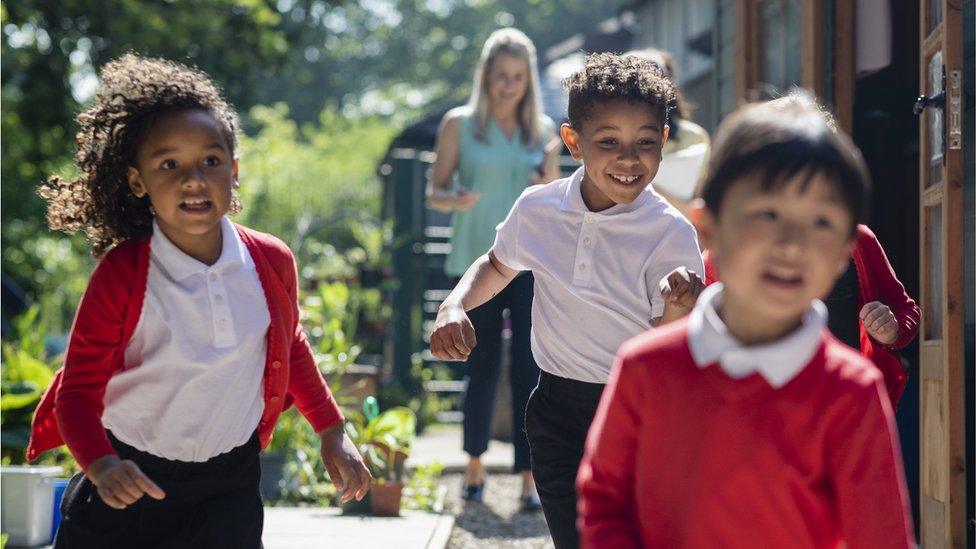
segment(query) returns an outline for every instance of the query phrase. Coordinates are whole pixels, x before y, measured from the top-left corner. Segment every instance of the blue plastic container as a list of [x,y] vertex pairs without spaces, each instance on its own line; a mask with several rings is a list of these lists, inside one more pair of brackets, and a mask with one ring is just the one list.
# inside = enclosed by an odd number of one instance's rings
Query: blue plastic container
[[62,518],[61,511],[61,501],[66,488],[71,478],[59,478],[54,481],[53,490],[54,490],[52,519],[51,540],[53,541]]

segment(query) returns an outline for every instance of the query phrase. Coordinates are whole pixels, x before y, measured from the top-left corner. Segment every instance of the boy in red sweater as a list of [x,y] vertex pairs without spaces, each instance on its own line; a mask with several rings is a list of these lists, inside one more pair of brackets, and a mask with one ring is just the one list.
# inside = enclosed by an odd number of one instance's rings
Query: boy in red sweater
[[816,298],[827,293],[848,264],[856,223],[865,217],[869,178],[858,150],[844,134],[835,133],[812,100],[800,98],[789,103],[750,105],[733,114],[719,129],[703,191],[704,207],[695,212],[698,234],[722,275],[722,281],[707,288],[688,318],[637,337],[622,346],[590,432],[578,479],[581,536],[586,547],[823,547],[909,547],[914,541],[892,411],[880,371],[863,357],[837,341],[826,328],[826,307]]

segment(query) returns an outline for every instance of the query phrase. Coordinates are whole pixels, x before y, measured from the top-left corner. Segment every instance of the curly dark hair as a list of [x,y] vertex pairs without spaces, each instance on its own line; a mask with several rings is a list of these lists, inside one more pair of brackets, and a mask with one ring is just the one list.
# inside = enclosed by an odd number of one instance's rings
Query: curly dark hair
[[[93,256],[100,257],[121,241],[148,237],[151,233],[153,216],[148,196],[136,197],[128,187],[127,168],[135,165],[137,152],[156,121],[164,114],[183,110],[200,109],[210,112],[223,129],[232,155],[236,149],[238,121],[236,113],[209,77],[199,70],[165,59],[143,57],[129,53],[107,63],[100,72],[101,84],[92,106],[78,115],[77,151],[76,160],[80,175],[70,181],[53,175],[39,190],[39,195],[48,201],[47,217],[50,228],[73,234],[82,229],[91,243]],[[241,208],[235,196],[232,213]]]
[[630,55],[623,56],[610,53],[589,54],[585,61],[585,66],[565,79],[562,86],[568,91],[568,116],[570,124],[575,128],[580,129],[583,123],[592,113],[593,108],[596,104],[617,99],[645,103],[657,113],[660,120],[667,124],[669,111],[676,105],[676,92],[673,84],[660,67],[644,59]]

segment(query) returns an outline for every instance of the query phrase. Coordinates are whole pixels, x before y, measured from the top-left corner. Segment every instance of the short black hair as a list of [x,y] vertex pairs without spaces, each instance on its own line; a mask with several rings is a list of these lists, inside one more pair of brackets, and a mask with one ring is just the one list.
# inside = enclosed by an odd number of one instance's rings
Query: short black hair
[[584,122],[592,113],[593,108],[596,104],[619,99],[626,100],[632,103],[646,103],[657,115],[662,124],[667,124],[669,111],[675,106],[676,96],[674,85],[661,68],[647,60],[631,55],[619,55],[608,53],[589,54],[585,61],[585,66],[565,79],[562,86],[568,91],[568,117],[570,125],[579,130]]
[[706,175],[698,193],[712,213],[718,217],[723,198],[734,183],[746,176],[759,178],[763,191],[771,191],[800,175],[805,177],[804,186],[820,173],[833,183],[854,221],[852,229],[867,220],[871,184],[869,172],[858,148],[846,134],[837,130],[832,116],[805,91],[793,90],[788,96],[767,102],[750,104],[740,108],[722,122],[715,134]]

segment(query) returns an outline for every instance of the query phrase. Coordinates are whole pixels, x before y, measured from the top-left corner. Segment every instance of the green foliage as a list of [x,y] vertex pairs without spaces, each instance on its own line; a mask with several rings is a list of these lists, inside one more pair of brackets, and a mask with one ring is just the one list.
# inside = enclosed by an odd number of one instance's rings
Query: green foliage
[[94,267],[94,261],[85,242],[80,236],[70,237],[48,231],[37,222],[14,220],[3,225],[2,232],[3,249],[2,254],[3,271],[29,292],[29,296],[44,312],[40,319],[44,331],[51,334],[60,334],[68,331],[76,308],[87,282],[88,275]]
[[40,219],[41,203],[32,190],[63,160],[71,159],[71,139],[75,133],[74,118],[80,102],[86,101],[94,86],[95,68],[129,50],[197,63],[221,83],[235,104],[252,105],[268,71],[288,54],[288,39],[281,27],[282,15],[263,0],[228,0],[153,2],[130,0],[60,0],[56,2],[8,0],[3,3],[4,62],[0,70],[2,74],[3,123],[2,166],[3,191],[2,218]]
[[323,110],[317,124],[299,125],[290,118],[287,106],[280,103],[270,107],[256,107],[250,111],[248,118],[251,135],[241,139],[241,194],[244,210],[240,217],[243,224],[277,235],[301,253],[303,241],[310,235],[344,248],[355,242],[349,224],[350,220],[375,219],[379,214],[380,185],[374,170],[398,128],[378,117],[345,118],[332,109]]
[[416,437],[416,415],[411,409],[404,407],[394,407],[371,418],[357,411],[349,411],[346,415],[345,431],[362,454],[375,480],[379,482],[401,482],[404,477],[404,464]]
[[[0,438],[3,465],[25,463],[25,450],[29,441],[31,420],[35,409],[43,393],[49,387],[61,357],[46,357],[45,340],[48,334],[43,319],[44,311],[36,305],[12,321],[13,337],[2,343],[2,353],[3,367],[0,373]],[[65,449],[59,449],[45,454],[40,460],[42,464],[61,465],[70,473],[79,469]]]
[[53,378],[54,361],[45,361],[44,340],[44,330],[40,328],[39,311],[38,307],[33,307],[14,321],[15,340],[2,343],[3,370],[0,376],[0,410],[2,414],[0,425],[3,453],[13,463],[22,463],[30,432],[30,422],[33,410]]
[[439,483],[443,470],[443,463],[436,461],[432,463],[417,466],[412,472],[403,490],[403,500],[402,507],[407,509],[439,513],[443,511],[443,505],[446,494],[446,486]]

